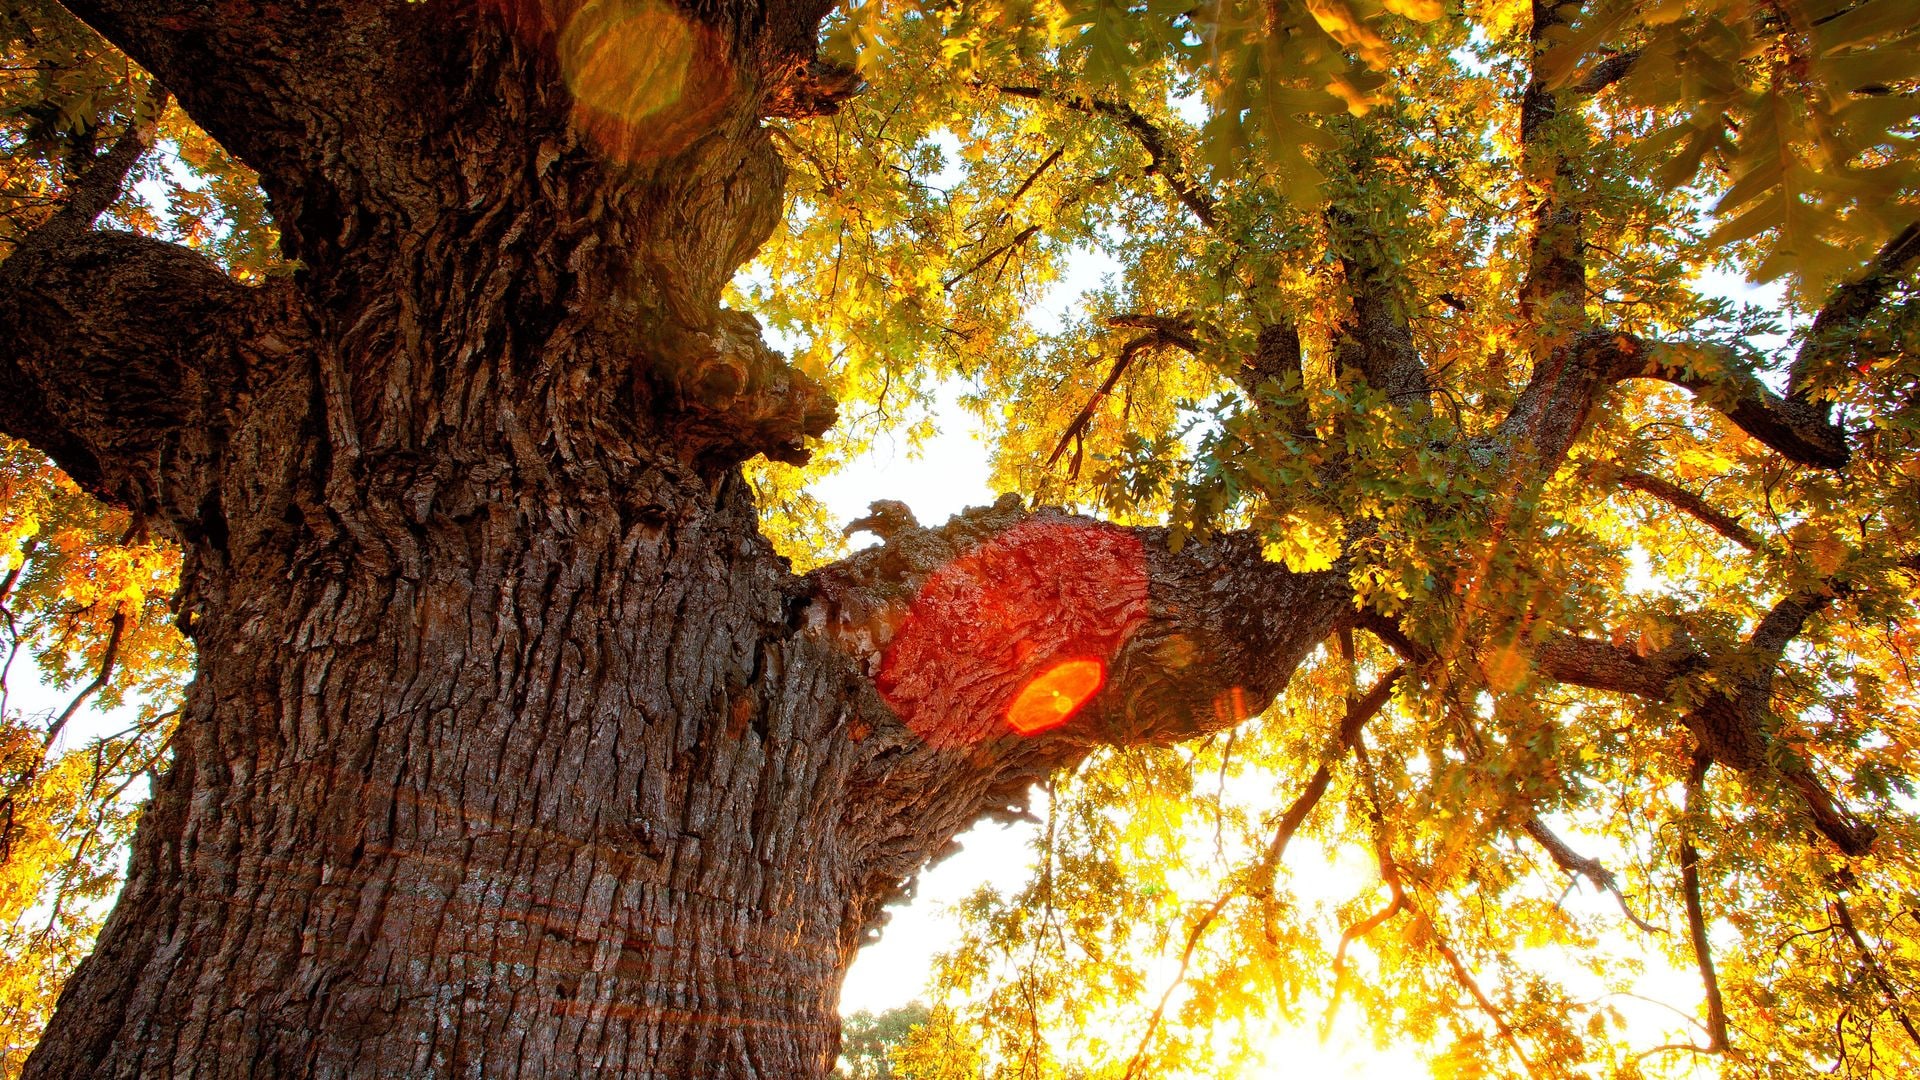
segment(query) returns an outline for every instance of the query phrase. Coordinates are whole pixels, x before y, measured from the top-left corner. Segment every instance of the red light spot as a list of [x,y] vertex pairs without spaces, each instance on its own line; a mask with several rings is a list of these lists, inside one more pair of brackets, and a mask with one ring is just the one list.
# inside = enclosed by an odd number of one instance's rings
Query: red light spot
[[883,655],[876,682],[883,699],[919,738],[939,747],[967,746],[1015,731],[1025,735],[1053,728],[1073,717],[1102,686],[1112,661],[1149,613],[1146,560],[1141,541],[1128,531],[1099,523],[1046,519],[1024,522],[956,557],[922,584]]
[[1102,687],[1105,677],[1104,665],[1096,659],[1074,659],[1058,663],[1029,682],[1019,693],[1007,711],[1008,723],[1022,735],[1032,735],[1064,723]]

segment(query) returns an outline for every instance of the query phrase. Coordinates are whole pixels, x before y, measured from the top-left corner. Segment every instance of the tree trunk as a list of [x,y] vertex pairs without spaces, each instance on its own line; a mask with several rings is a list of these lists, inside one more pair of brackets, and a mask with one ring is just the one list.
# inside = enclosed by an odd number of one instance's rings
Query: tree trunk
[[853,763],[831,665],[818,646],[784,632],[783,588],[736,479],[690,491],[666,521],[610,504],[599,512],[515,495],[427,520],[418,577],[376,574],[348,564],[300,576],[252,574],[197,626],[202,663],[170,771],[142,822],[131,880],[95,955],[74,980],[30,1076],[261,1076],[820,1075],[832,1060],[839,978],[856,944],[857,849],[836,822]]
[[[934,530],[882,514],[888,544],[802,580],[761,539],[738,463],[757,452],[788,458],[832,420],[831,403],[717,302],[721,287],[777,220],[782,172],[758,115],[820,107],[839,84],[810,58],[819,9],[680,13],[650,0],[619,5],[342,2],[324,21],[295,5],[236,14],[181,0],[74,2],[74,9],[171,87],[199,122],[257,167],[301,269],[291,281],[245,290],[171,246],[103,232],[26,242],[0,269],[1,384],[15,389],[0,424],[39,443],[99,494],[142,512],[187,548],[181,619],[200,651],[171,765],[142,821],[122,899],[28,1064],[26,1076],[823,1076],[838,1048],[836,996],[846,966],[910,876],[980,815],[1016,811],[1031,783],[1102,743],[1181,738],[1222,727],[1263,706],[1350,605],[1342,573],[1290,575],[1244,537],[1170,551],[1165,536],[1002,504]],[[605,9],[632,13],[648,36],[696,49],[670,104],[625,116],[579,82],[605,58],[569,54],[569,18]],[[1060,669],[1098,676],[1031,726],[1018,710]]]

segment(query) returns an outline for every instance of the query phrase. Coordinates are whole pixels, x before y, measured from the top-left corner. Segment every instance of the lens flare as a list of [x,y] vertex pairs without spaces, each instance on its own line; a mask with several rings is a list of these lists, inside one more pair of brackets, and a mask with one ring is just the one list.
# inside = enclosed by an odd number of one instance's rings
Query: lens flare
[[659,2],[613,2],[588,5],[571,21],[557,44],[564,77],[579,104],[636,123],[675,106],[685,96],[696,45],[694,34],[686,19]]
[[1071,659],[1057,664],[1032,680],[1022,689],[1009,708],[1007,718],[1009,725],[1022,735],[1031,735],[1062,724],[1099,691],[1105,680],[1105,666],[1097,659]]
[[734,96],[735,82],[724,41],[717,34],[660,0],[587,0],[567,17],[554,45],[564,79],[574,99],[576,124],[608,155],[637,163],[659,161],[677,153],[716,122]]
[[888,706],[922,740],[939,747],[966,747],[1012,733],[1030,737],[1073,721],[1101,690],[1113,662],[1149,613],[1146,554],[1138,537],[1126,530],[1090,521],[1044,519],[1024,522],[976,546],[935,571],[920,587],[883,653],[875,685]]

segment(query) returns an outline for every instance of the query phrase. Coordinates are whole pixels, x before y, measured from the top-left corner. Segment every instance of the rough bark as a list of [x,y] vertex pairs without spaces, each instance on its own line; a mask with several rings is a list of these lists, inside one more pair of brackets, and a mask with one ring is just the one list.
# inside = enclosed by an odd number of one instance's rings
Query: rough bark
[[[569,55],[579,3],[338,3],[324,10],[76,0],[73,9],[172,88],[193,117],[259,171],[299,272],[267,288],[238,287],[198,255],[147,239],[86,231],[23,247],[0,267],[0,428],[36,443],[101,496],[139,509],[187,550],[181,619],[200,652],[171,765],[141,822],[125,892],[27,1067],[27,1076],[821,1076],[838,1047],[838,982],[887,900],[974,819],[1018,805],[1030,783],[1104,742],[1175,739],[1235,722],[1272,698],[1301,656],[1349,607],[1341,574],[1290,575],[1244,537],[1169,549],[1165,536],[1004,504],[932,530],[900,523],[884,546],[802,580],[761,539],[738,463],[756,452],[793,459],[832,419],[831,401],[762,343],[752,319],[719,307],[720,288],[775,224],[783,172],[757,118],[827,108],[849,83],[811,57],[819,8],[624,5],[655,38],[682,35],[697,62],[640,115],[581,82],[605,57]],[[1099,665],[1105,681],[1078,713],[1028,737],[1009,728],[1013,699],[1061,659]],[[1012,582],[1052,602],[980,610]],[[1115,559],[1092,562],[1056,540],[1091,537]]]

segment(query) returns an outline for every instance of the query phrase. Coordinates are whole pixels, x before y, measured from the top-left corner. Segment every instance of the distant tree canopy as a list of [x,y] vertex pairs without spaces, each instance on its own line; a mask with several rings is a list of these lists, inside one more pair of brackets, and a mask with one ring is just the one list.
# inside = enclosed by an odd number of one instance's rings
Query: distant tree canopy
[[926,1005],[914,1002],[876,1014],[862,1010],[845,1016],[841,1053],[842,1063],[836,1074],[836,1080],[894,1080],[902,1074],[894,1067],[893,1056],[895,1049],[904,1043],[913,1029],[928,1023],[932,1013]]
[[[1295,576],[1324,574],[1341,592],[1299,668],[1202,647],[1276,619],[1225,556],[1189,578],[1230,613],[1130,664],[1220,673],[1218,694],[1184,724],[1086,737],[1104,745],[1048,780],[1034,880],[965,905],[969,938],[943,962],[939,1008],[848,1021],[847,1077],[1222,1076],[1271,1064],[1273,1029],[1348,1022],[1421,1048],[1437,1076],[1904,1076],[1920,1068],[1920,694],[1913,673],[1920,610],[1920,12],[1911,0],[1440,5],[1431,1],[868,3],[827,15],[806,107],[767,108],[766,128],[787,168],[784,217],[727,295],[778,334],[793,367],[838,399],[841,419],[804,464],[749,462],[765,532],[819,583],[837,583],[843,542],[806,485],[893,425],[926,425],[935,388],[953,380],[992,435],[995,486],[1121,524],[1177,556],[1234,537]],[[21,440],[0,448],[0,673],[18,683],[28,662],[73,704],[33,715],[0,690],[0,1063],[13,1076],[101,919],[147,777],[165,772],[193,614],[168,609],[181,564],[140,513],[96,505]],[[247,287],[305,279],[250,173],[121,53],[49,1],[4,0],[0,24],[0,257],[88,192],[95,169],[132,170],[102,222],[201,251]],[[1058,326],[1032,313],[1079,264],[1105,275]],[[869,523],[905,566],[935,532],[877,508]],[[124,732],[61,740],[77,711],[134,703]],[[1653,1011],[1636,1005],[1647,964],[1690,973]],[[1306,871],[1321,855],[1361,866],[1338,896]],[[604,0],[571,8],[649,14],[662,0]],[[587,61],[606,45],[590,35],[561,42]],[[445,4],[460,15],[540,6]]]

